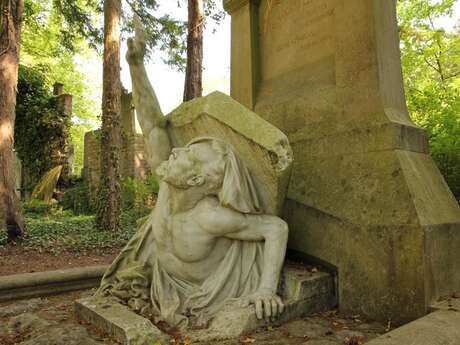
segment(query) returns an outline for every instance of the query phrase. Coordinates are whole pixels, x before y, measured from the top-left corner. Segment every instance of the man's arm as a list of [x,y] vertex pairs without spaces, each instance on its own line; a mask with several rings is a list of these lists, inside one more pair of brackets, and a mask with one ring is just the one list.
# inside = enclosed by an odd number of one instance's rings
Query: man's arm
[[128,50],[126,57],[129,65],[132,82],[133,94],[133,100],[139,122],[145,139],[149,164],[154,172],[160,163],[168,159],[171,149],[171,143],[166,128],[166,121],[161,110],[160,106],[153,88],[149,80],[144,66],[145,44],[145,33],[139,18],[135,15],[134,19],[135,29],[135,38],[128,39]]
[[284,306],[279,298],[276,294],[280,275],[286,251],[288,235],[288,226],[283,220],[276,216],[243,214],[222,206],[216,206],[212,211],[203,214],[199,222],[207,232],[216,236],[221,236],[233,239],[248,241],[265,241],[264,248],[264,254],[263,271],[259,288],[255,296],[252,296],[251,302],[256,305],[256,312],[258,317],[262,318],[263,314],[268,318],[276,315],[282,311]]

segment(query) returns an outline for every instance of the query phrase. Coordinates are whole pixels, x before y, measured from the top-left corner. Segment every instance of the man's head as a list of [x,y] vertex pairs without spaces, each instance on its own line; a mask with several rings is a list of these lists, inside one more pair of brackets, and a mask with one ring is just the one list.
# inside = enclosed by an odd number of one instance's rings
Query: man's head
[[206,191],[211,192],[217,192],[221,186],[224,177],[225,169],[225,151],[224,144],[215,139],[202,139],[192,142],[183,148],[173,148],[168,160],[162,163],[156,170],[157,175],[164,181],[178,188],[185,189],[193,187],[205,187]]

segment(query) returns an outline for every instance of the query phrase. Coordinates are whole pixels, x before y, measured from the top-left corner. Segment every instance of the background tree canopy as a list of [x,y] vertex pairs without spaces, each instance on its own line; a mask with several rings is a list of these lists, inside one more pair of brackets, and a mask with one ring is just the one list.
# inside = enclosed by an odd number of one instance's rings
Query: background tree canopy
[[448,32],[439,25],[439,19],[448,16],[452,16],[455,0],[443,0],[439,1],[425,0],[398,0],[398,12],[401,42],[401,53],[407,102],[410,114],[417,125],[427,130],[429,137],[431,153],[443,175],[457,199],[460,200],[460,29],[459,22],[453,32]]

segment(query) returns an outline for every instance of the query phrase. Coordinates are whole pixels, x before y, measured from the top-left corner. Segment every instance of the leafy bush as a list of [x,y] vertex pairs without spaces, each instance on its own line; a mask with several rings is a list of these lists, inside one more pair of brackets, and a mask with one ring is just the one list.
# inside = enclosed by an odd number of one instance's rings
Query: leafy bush
[[15,135],[15,147],[23,165],[29,175],[31,186],[25,186],[29,188],[33,186],[43,174],[52,168],[54,163],[53,159],[55,152],[65,152],[69,129],[71,125],[71,119],[57,110],[56,98],[52,94],[48,86],[50,83],[46,76],[49,68],[45,66],[41,66],[29,67],[20,65],[18,75],[18,92],[16,108]]
[[460,51],[460,26],[448,32],[440,25],[441,19],[452,16],[455,1],[449,0],[436,1],[424,0],[406,0],[398,2],[398,14],[401,42],[401,54],[407,103],[410,114],[415,123],[426,130],[429,137],[431,153],[447,183],[456,197],[460,202]]
[[155,202],[155,196],[158,192],[159,188],[158,182],[156,180],[153,176],[149,176],[146,181],[131,177],[125,178],[122,182],[122,208],[126,210],[142,210],[147,207],[152,207]]
[[94,208],[90,199],[89,192],[89,188],[85,182],[78,183],[72,188],[66,190],[60,203],[64,210],[65,209],[72,210],[73,213],[78,215],[81,214],[89,214],[94,213]]

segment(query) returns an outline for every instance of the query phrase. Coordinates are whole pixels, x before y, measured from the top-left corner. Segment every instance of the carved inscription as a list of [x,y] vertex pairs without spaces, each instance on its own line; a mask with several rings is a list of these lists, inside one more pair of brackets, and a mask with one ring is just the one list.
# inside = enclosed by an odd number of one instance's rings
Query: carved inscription
[[334,54],[334,42],[335,25],[334,14],[335,0],[263,0],[260,9],[260,37],[262,57],[263,76],[269,78],[316,61],[327,56]]

